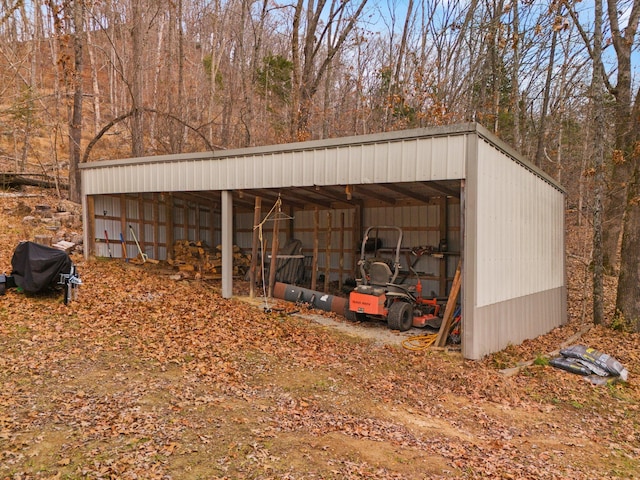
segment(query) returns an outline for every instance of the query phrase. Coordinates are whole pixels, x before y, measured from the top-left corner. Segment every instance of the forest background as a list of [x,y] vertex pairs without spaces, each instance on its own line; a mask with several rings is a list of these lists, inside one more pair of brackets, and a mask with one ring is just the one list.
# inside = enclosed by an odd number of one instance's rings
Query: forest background
[[[568,221],[592,226],[593,237],[585,257],[593,273],[594,323],[611,322],[619,328],[640,331],[640,175],[639,0],[603,1],[459,0],[293,0],[289,3],[270,0],[175,0],[164,2],[145,0],[0,0],[0,171],[47,173],[61,186],[68,184],[68,198],[78,202],[80,193],[79,163],[107,159],[264,145],[475,121],[484,125],[567,188]],[[615,311],[604,311],[604,275],[618,277]]]

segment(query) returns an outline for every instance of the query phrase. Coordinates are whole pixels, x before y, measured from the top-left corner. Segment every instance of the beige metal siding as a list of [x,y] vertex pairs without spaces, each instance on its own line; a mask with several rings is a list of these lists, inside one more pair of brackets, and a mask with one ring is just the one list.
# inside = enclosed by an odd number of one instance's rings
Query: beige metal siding
[[475,154],[469,158],[465,194],[465,220],[463,300],[464,314],[463,351],[464,357],[477,359],[487,354],[547,332],[566,321],[566,292],[564,274],[564,194],[555,186],[484,139],[478,138],[470,149]]
[[388,183],[407,181],[423,181],[464,178],[466,134],[428,136],[426,130],[421,137],[414,130],[408,139],[397,135],[386,141],[374,142],[376,136],[367,136],[367,142],[302,148],[303,144],[284,145],[280,151],[259,152],[255,149],[204,154],[181,155],[171,162],[171,157],[136,159],[90,163],[81,168],[84,195],[172,191],[223,190],[301,186]]
[[559,287],[507,300],[473,310],[474,334],[470,339],[464,338],[469,344],[464,345],[465,358],[479,359],[492,352],[498,351],[510,344],[517,345],[524,341],[545,333],[566,322],[566,287]]
[[476,303],[478,307],[562,286],[564,281],[562,232],[564,198],[563,194],[483,141],[479,146],[478,156],[477,239],[477,250],[483,254],[478,258],[478,281]]

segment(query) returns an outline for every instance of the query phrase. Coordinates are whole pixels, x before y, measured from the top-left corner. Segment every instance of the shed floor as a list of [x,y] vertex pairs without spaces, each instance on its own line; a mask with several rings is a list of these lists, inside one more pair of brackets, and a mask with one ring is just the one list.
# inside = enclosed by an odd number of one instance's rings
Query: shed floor
[[[367,322],[351,322],[341,317],[333,318],[331,314],[324,315],[320,313],[302,312],[292,314],[294,316],[306,319],[348,335],[363,339],[371,340],[378,345],[388,345],[401,346],[403,341],[414,336],[426,335],[434,332],[428,329],[412,328],[405,332],[394,331],[387,328],[386,324],[375,320],[371,320]],[[265,308],[265,302],[263,297],[236,296],[235,298],[239,300],[253,305],[259,308]],[[269,299],[269,306],[273,308],[282,300],[275,299]]]

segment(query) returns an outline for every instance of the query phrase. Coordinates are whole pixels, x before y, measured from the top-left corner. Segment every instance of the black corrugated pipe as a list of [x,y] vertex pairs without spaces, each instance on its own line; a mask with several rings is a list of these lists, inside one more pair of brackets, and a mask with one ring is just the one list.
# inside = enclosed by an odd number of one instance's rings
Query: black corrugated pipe
[[347,299],[308,289],[292,285],[276,282],[273,291],[273,297],[299,303],[303,303],[322,310],[334,312],[344,316],[348,310],[347,305]]

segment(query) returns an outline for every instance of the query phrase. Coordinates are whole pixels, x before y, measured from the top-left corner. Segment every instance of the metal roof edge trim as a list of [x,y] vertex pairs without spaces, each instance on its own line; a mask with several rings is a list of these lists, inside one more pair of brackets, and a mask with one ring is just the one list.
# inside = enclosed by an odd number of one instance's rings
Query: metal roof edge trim
[[126,159],[105,160],[83,163],[79,165],[79,169],[94,169],[137,164],[175,162],[199,160],[216,159],[283,152],[288,152],[326,148],[333,148],[350,145],[365,144],[388,141],[400,141],[415,138],[424,138],[473,133],[477,131],[475,123],[462,123],[458,124],[438,127],[429,127],[378,133],[309,141],[233,149],[188,153],[126,158]]
[[510,157],[517,163],[554,187],[566,196],[567,193],[566,189],[552,177],[541,169],[526,159],[516,150],[480,124],[476,123],[475,126],[475,130],[479,136],[483,138]]

